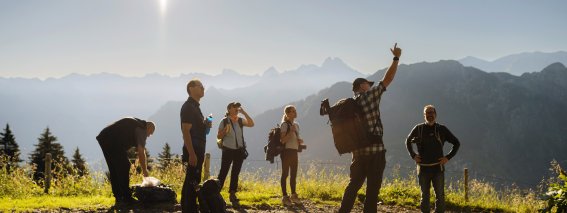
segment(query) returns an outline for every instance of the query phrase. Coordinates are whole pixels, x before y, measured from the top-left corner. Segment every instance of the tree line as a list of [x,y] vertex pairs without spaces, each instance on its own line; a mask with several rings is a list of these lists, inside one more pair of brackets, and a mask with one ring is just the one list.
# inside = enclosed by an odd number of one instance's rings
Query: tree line
[[[38,143],[34,144],[35,150],[29,154],[29,160],[25,163],[32,167],[33,174],[32,177],[37,183],[41,183],[44,178],[46,153],[50,153],[52,157],[51,165],[52,173],[55,178],[67,175],[84,176],[89,175],[89,171],[88,166],[78,147],[75,150],[71,160],[66,157],[63,146],[57,142],[57,137],[53,135],[49,127],[46,127],[37,139]],[[0,164],[0,169],[5,169],[9,174],[13,169],[21,167],[22,162],[20,149],[15,136],[8,123],[6,126],[0,134],[0,162],[5,162]],[[169,144],[165,143],[162,152],[158,154],[158,169],[163,170],[167,169],[174,161],[179,159],[179,156],[172,154]],[[129,159],[135,159],[137,155],[136,149],[129,149],[128,153]],[[148,165],[153,165],[153,160],[146,149],[148,160]],[[141,168],[136,168],[137,172],[141,172]],[[148,170],[152,170],[152,166],[148,166]]]

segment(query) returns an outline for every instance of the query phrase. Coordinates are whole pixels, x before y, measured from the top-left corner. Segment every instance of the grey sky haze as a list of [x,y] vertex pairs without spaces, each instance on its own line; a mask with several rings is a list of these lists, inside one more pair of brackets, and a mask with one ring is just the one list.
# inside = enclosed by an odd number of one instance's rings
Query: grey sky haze
[[336,0],[286,1],[264,0],[227,1],[159,0],[58,0],[42,1],[20,0],[0,0],[0,77],[20,77],[33,78],[61,77],[73,73],[89,74],[105,72],[129,76],[142,76],[148,73],[158,73],[172,76],[192,72],[218,74],[224,69],[232,69],[244,74],[259,74],[274,65],[279,71],[294,69],[304,64],[320,64],[328,57],[339,57],[359,72],[370,73],[388,66],[391,59],[390,49],[396,41],[403,50],[402,63],[456,59],[471,56],[492,60],[514,53],[538,51],[553,52],[567,49],[566,0],[537,1],[489,0],[467,1],[340,1]]

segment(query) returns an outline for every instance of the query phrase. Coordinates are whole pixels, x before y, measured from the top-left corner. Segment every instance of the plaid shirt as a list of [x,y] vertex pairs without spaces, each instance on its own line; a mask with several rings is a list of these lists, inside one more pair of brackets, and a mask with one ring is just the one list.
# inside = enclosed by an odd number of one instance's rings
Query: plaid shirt
[[[382,82],[379,82],[377,86],[371,87],[368,91],[361,93],[357,93],[354,98],[357,102],[362,108],[368,123],[368,132],[375,135],[382,136],[383,134],[383,128],[380,116],[379,106],[382,94],[386,89]],[[372,144],[370,146],[353,151],[353,156],[366,155],[376,154],[380,151],[385,150],[383,144]]]

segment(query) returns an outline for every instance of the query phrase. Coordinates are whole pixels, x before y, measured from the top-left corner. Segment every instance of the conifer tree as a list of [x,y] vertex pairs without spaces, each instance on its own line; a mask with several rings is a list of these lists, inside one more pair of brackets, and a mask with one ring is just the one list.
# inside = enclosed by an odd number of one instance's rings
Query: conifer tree
[[74,153],[73,157],[71,161],[73,165],[74,170],[77,172],[77,175],[82,177],[83,176],[88,174],[88,171],[85,159],[84,159],[80,153],[79,148],[77,147]]
[[37,181],[44,178],[45,166],[45,158],[47,153],[51,153],[52,157],[52,161],[51,165],[53,177],[56,178],[60,176],[68,174],[70,171],[69,161],[65,155],[63,148],[61,144],[57,143],[57,136],[52,135],[48,126],[38,139],[38,144],[35,145],[36,149],[31,153],[30,158],[30,164],[35,165],[36,168],[33,174],[33,179]]
[[164,170],[171,165],[173,156],[171,153],[171,149],[168,143],[166,142],[161,153],[158,154],[159,168],[162,170]]
[[[5,128],[3,133],[0,133],[0,144],[2,148],[0,151],[0,155],[5,155],[7,159],[6,164],[7,168],[8,173],[11,169],[11,168],[18,167],[18,163],[22,161],[20,158],[20,153],[19,146],[16,142],[15,137],[12,132],[10,128],[9,124],[6,124],[6,128]],[[2,165],[0,165],[0,168],[2,168]]]

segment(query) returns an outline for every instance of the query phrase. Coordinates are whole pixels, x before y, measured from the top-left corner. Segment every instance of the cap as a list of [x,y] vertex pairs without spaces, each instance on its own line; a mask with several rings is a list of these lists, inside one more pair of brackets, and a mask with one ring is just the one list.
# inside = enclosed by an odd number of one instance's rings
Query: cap
[[227,105],[227,110],[228,110],[233,107],[239,107],[242,105],[238,102],[232,102]]
[[352,90],[355,91],[357,91],[359,88],[360,84],[365,83],[369,83],[370,87],[371,86],[375,83],[372,81],[368,81],[367,79],[363,78],[356,78],[353,82],[353,86]]

